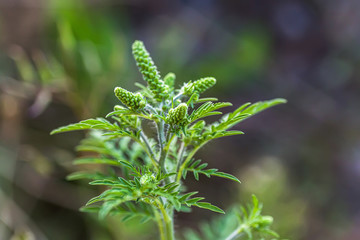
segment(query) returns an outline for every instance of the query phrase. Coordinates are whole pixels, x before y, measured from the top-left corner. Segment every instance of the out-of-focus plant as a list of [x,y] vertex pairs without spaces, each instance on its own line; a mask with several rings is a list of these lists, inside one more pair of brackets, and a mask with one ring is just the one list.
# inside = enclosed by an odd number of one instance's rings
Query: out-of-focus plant
[[112,89],[114,80],[127,79],[126,75],[127,69],[123,54],[124,39],[116,28],[105,17],[99,17],[100,13],[84,6],[81,1],[53,0],[49,2],[52,10],[49,14],[55,20],[50,21],[51,29],[47,43],[47,47],[51,49],[51,54],[41,50],[32,51],[28,55],[19,47],[13,47],[9,54],[15,61],[21,79],[25,82],[24,87],[35,96],[36,100],[30,109],[31,116],[36,116],[42,113],[54,97],[70,107],[80,119],[101,112],[105,98]]
[[[175,88],[175,74],[169,73],[162,78],[152,59],[141,41],[135,41],[133,45],[133,54],[140,72],[148,85],[137,84],[142,90],[134,93],[117,86],[114,91],[117,98],[121,101],[122,105],[116,105],[113,111],[106,116],[110,121],[103,118],[89,119],[53,130],[51,134],[77,130],[91,130],[89,135],[78,147],[78,151],[88,151],[97,153],[97,157],[83,157],[75,160],[75,164],[102,164],[109,166],[108,171],[96,172],[77,172],[69,176],[69,180],[82,179],[91,179],[90,184],[106,186],[107,190],[90,200],[82,210],[92,212],[97,211],[101,219],[113,214],[122,214],[125,220],[139,216],[141,222],[153,220],[157,223],[161,239],[175,239],[174,228],[174,211],[189,212],[192,206],[210,210],[219,213],[225,213],[222,209],[204,201],[203,197],[196,196],[198,192],[187,192],[183,182],[188,173],[192,173],[198,181],[200,173],[208,177],[215,176],[240,182],[235,176],[213,169],[207,169],[207,164],[194,158],[197,151],[210,141],[218,138],[242,134],[243,132],[229,129],[246,119],[268,108],[285,102],[284,98],[254,103],[245,103],[234,111],[225,115],[218,121],[209,124],[203,118],[210,116],[222,114],[219,109],[233,105],[228,102],[217,102],[217,98],[200,98],[201,94],[216,84],[215,78],[207,77],[185,83],[180,89]],[[253,206],[247,211],[243,209],[243,216],[238,227],[225,239],[236,239],[242,235],[252,236],[252,232],[257,232],[278,236],[268,228],[272,222],[272,217],[261,216],[261,207],[254,196]],[[155,134],[150,130],[156,129]]]
[[306,217],[308,213],[308,203],[296,193],[290,183],[291,182],[285,169],[277,158],[267,156],[262,158],[254,160],[251,165],[242,169],[240,173],[243,179],[243,183],[239,191],[242,198],[254,194],[261,199],[263,199],[263,203],[265,206],[265,210],[277,220],[274,225],[280,235],[286,236],[290,239],[300,239],[304,238]]
[[270,229],[274,219],[271,216],[261,215],[262,205],[254,194],[252,197],[252,205],[248,205],[246,210],[242,205],[238,208],[232,209],[229,213],[224,216],[214,220],[210,223],[205,223],[200,226],[201,234],[196,233],[192,230],[188,230],[185,234],[185,240],[199,240],[204,239],[211,240],[226,239],[224,240],[245,239],[265,239],[266,237],[275,238],[279,237],[277,233]]

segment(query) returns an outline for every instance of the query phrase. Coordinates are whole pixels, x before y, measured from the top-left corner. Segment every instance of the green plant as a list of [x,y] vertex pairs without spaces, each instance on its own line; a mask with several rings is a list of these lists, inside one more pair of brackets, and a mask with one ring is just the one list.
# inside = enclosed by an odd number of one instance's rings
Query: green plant
[[185,233],[186,240],[199,240],[203,239],[212,240],[217,240],[221,239],[230,240],[238,239],[244,237],[249,240],[256,239],[264,239],[267,237],[278,237],[278,234],[270,229],[273,219],[271,216],[267,216],[261,215],[262,208],[262,204],[258,200],[255,195],[252,195],[252,205],[248,205],[247,209],[242,206],[233,209],[223,217],[216,219],[210,223],[206,223],[202,224],[200,229],[202,233],[198,234],[194,232],[195,231],[190,230]]
[[[227,136],[243,134],[241,131],[229,130],[233,126],[261,111],[284,102],[284,99],[276,99],[252,104],[248,103],[244,104],[231,113],[223,115],[221,119],[215,122],[207,123],[203,118],[210,116],[222,114],[219,109],[233,105],[228,102],[217,102],[217,98],[200,98],[200,95],[216,83],[214,78],[209,77],[187,82],[179,89],[175,89],[175,76],[172,72],[162,78],[149,54],[141,41],[136,41],[133,45],[133,54],[140,72],[148,85],[136,84],[142,89],[135,94],[119,87],[115,88],[115,95],[123,105],[117,105],[112,112],[107,115],[112,121],[102,118],[90,119],[53,130],[51,134],[76,130],[91,130],[87,138],[82,141],[76,150],[83,151],[90,151],[98,154],[93,157],[85,157],[75,160],[75,164],[103,164],[109,166],[108,171],[96,172],[76,172],[67,178],[71,180],[86,178],[91,180],[90,184],[107,186],[107,190],[90,200],[82,210],[92,212],[98,212],[101,219],[114,214],[123,214],[124,220],[135,217],[141,217],[141,221],[155,220],[158,225],[161,239],[174,239],[174,211],[189,211],[192,206],[210,210],[219,213],[225,213],[222,209],[204,201],[203,197],[196,196],[198,192],[185,192],[184,181],[190,171],[198,181],[200,173],[208,177],[215,176],[240,182],[235,176],[213,169],[207,169],[207,164],[193,158],[198,150],[211,140]],[[244,219],[248,227],[243,229],[247,234],[252,233],[249,229],[262,227],[249,222],[247,215]],[[260,224],[267,220],[266,228],[270,225],[270,218],[263,218],[256,223]],[[258,210],[251,210],[249,217],[255,214],[256,219],[260,216]],[[259,209],[257,203],[254,198],[254,209]],[[236,239],[230,235],[228,239]]]

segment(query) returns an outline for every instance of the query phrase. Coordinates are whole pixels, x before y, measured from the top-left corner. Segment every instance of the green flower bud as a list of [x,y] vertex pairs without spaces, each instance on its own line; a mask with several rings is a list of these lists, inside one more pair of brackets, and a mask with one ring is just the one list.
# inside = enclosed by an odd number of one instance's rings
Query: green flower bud
[[161,79],[160,74],[158,70],[148,52],[145,48],[143,42],[139,41],[135,41],[132,46],[133,55],[139,69],[145,81],[148,82],[150,90],[154,94],[157,101],[162,101],[163,98],[167,98],[169,95],[169,87]]
[[261,216],[261,218],[259,222],[259,224],[261,227],[265,227],[270,226],[273,222],[273,217],[269,216]]
[[202,93],[216,84],[216,79],[212,77],[204,77],[206,78],[202,78],[193,82],[190,81],[190,82],[186,84],[183,88],[184,94],[190,96],[195,92]]
[[171,72],[167,74],[164,78],[164,80],[165,84],[171,88],[174,87],[175,79],[176,79],[176,75],[173,73]]
[[183,103],[174,108],[170,109],[166,118],[166,122],[169,124],[176,125],[183,125],[186,123],[187,119],[187,114],[188,106],[184,103]]
[[137,93],[135,94],[124,89],[120,87],[116,87],[114,91],[114,92],[116,96],[122,103],[128,107],[133,110],[140,110],[144,108],[146,104],[146,102],[141,93]]
[[150,184],[155,183],[156,179],[156,177],[152,174],[148,173],[146,174],[142,176],[141,176],[140,180],[140,184],[142,185],[146,185]]

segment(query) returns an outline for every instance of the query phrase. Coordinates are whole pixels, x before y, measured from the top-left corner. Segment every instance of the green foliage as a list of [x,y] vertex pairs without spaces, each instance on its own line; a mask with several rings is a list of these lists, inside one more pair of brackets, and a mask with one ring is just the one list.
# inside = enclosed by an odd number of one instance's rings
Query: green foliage
[[[79,130],[90,130],[88,135],[76,149],[92,155],[77,159],[73,162],[78,165],[91,164],[103,165],[101,171],[95,172],[80,171],[69,176],[68,180],[86,179],[90,180],[90,185],[99,185],[104,186],[106,190],[99,195],[89,200],[82,211],[97,212],[102,219],[109,215],[122,214],[125,220],[135,217],[139,217],[141,222],[152,220],[156,221],[158,225],[161,239],[174,239],[173,224],[174,210],[187,212],[193,207],[203,208],[218,213],[225,213],[222,209],[207,202],[203,202],[204,198],[195,196],[197,192],[185,192],[184,181],[188,172],[192,172],[196,180],[199,180],[199,175],[214,176],[228,179],[240,183],[236,177],[230,174],[221,172],[214,168],[206,169],[208,163],[203,163],[199,160],[194,160],[194,156],[201,147],[211,140],[222,137],[243,134],[241,131],[228,130],[234,125],[268,108],[286,101],[282,99],[276,99],[252,104],[248,103],[243,105],[231,113],[224,115],[218,122],[208,123],[202,118],[210,116],[223,114],[218,109],[233,105],[227,102],[216,102],[217,98],[200,98],[200,94],[215,84],[216,80],[210,77],[187,83],[183,88],[174,89],[175,74],[171,73],[167,74],[163,81],[149,54],[141,41],[136,41],[133,45],[133,54],[144,80],[148,83],[148,87],[138,84],[141,90],[135,94],[120,87],[115,87],[115,94],[124,106],[116,105],[113,111],[106,116],[109,120],[101,118],[86,120],[53,130],[50,134]],[[261,207],[254,199],[254,207],[251,213],[244,212],[245,217],[241,220],[246,223],[248,227],[242,230],[249,235],[250,228],[265,233],[270,233],[267,229],[271,219],[267,217],[259,218]],[[152,130],[157,129],[155,134],[147,128],[150,124]]]
[[274,240],[279,238],[278,234],[270,228],[273,222],[273,218],[271,216],[261,215],[262,205],[258,200],[254,194],[252,197],[252,204],[247,206],[247,209],[242,206],[238,208],[234,209],[223,217],[217,219],[210,223],[201,224],[200,233],[197,233],[191,230],[185,231],[185,240],[199,240],[203,239],[212,240],[227,240],[246,239],[250,240],[257,239],[270,239]]
[[191,161],[186,165],[184,170],[182,174],[184,179],[186,179],[187,173],[188,172],[192,172],[196,180],[199,180],[199,175],[202,174],[209,178],[212,176],[215,176],[228,179],[240,183],[240,180],[238,179],[234,176],[230,174],[222,172],[219,172],[218,169],[213,168],[211,169],[203,169],[206,168],[208,164],[206,163],[201,163],[201,160],[197,160],[195,161]]

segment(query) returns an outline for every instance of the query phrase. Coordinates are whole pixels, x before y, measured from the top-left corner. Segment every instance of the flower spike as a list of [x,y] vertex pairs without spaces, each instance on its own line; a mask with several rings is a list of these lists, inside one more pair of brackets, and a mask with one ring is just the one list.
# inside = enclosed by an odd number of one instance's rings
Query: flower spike
[[114,92],[116,96],[122,103],[128,107],[133,110],[140,110],[144,108],[146,104],[146,102],[141,94],[142,93],[135,93],[137,94],[128,91],[120,87],[116,87],[114,91]]
[[152,59],[149,54],[144,45],[142,41],[135,41],[132,46],[132,50],[134,58],[141,73],[145,81],[148,82],[151,92],[155,95],[155,99],[160,102],[164,99],[168,97],[169,93],[169,87],[161,79],[160,74]]
[[184,103],[183,103],[174,108],[170,109],[167,116],[166,121],[169,124],[176,125],[180,125],[178,126],[184,125],[187,121],[187,114],[188,106]]
[[199,93],[199,94],[204,92],[215,85],[216,83],[216,79],[212,77],[204,77],[206,78],[202,78],[193,82],[191,82],[191,81],[184,86],[183,90],[185,94],[185,95],[190,96],[195,92]]

